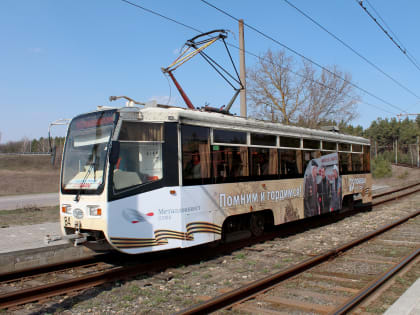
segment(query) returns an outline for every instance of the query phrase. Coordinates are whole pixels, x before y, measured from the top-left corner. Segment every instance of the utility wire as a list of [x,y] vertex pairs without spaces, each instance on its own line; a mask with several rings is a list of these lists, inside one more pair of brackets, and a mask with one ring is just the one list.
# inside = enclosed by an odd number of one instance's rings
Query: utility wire
[[[199,33],[203,33],[201,30],[185,24],[154,11],[126,0],[120,0],[147,12],[177,24],[194,31]],[[377,109],[395,116],[396,114],[376,105],[368,103],[363,101],[358,103],[367,105]],[[245,53],[256,58],[260,60],[264,60],[271,63],[271,61],[247,50],[244,50]],[[324,84],[316,80],[310,79],[310,81],[315,83],[326,88],[336,92],[340,92],[340,91]],[[241,48],[235,45],[230,43],[226,43],[227,45],[236,49],[241,50]],[[304,77],[303,75],[297,72],[291,71],[293,70],[288,69],[288,71],[298,76]]]
[[[412,55],[408,53],[406,49],[401,43],[401,41],[396,38],[397,40],[394,39],[389,33],[378,21],[367,9],[363,4],[363,1],[357,0],[355,0],[363,9],[368,15],[378,26],[394,44],[420,72],[420,68],[417,62],[413,59],[416,59],[410,56]],[[388,28],[392,34],[396,37],[395,35],[390,29],[385,22],[380,16],[370,3],[367,1],[379,17],[384,23]]]
[[[376,95],[357,85],[351,82],[331,71],[320,64],[307,57],[277,40],[261,31],[254,27],[244,22],[244,25],[251,29],[262,36],[270,40],[300,57],[306,60],[327,72],[338,78],[351,85],[357,89],[386,104],[391,107],[400,111],[406,112],[406,111]],[[239,22],[239,19],[235,17],[227,12],[217,7],[210,3],[205,0],[201,0],[202,2],[211,7],[233,19]]]
[[348,44],[342,40],[323,26],[307,14],[298,8],[287,0],[282,0],[312,22],[339,42],[358,56],[377,70],[390,79],[399,86],[417,98],[420,99],[420,97],[412,91],[402,84],[385,72],[378,66],[369,60],[360,53],[353,48]]
[[[359,103],[367,105],[382,111],[392,115],[396,114],[393,112],[388,111],[388,110],[373,104],[364,101],[360,101]],[[256,54],[246,50],[244,50],[245,53],[258,59],[261,61],[265,61],[270,63],[274,65],[269,59],[265,58],[262,57]],[[340,91],[324,84],[316,80],[310,79],[310,81],[330,90],[340,93]],[[304,75],[289,69],[286,70],[289,71],[289,72],[300,77],[304,78]],[[241,48],[233,44],[228,43],[228,45],[239,50],[241,50]]]
[[136,7],[141,9],[147,12],[155,15],[165,19],[182,26],[191,30],[195,31],[199,33],[203,33],[201,31],[195,28],[178,21],[174,20],[175,19],[170,18],[152,10],[148,9],[144,7],[129,1],[125,0],[120,0],[122,1]]
[[409,53],[408,49],[404,46],[402,42],[392,30],[388,25],[384,19],[383,19],[379,13],[368,0],[365,0],[373,10],[375,13],[384,24],[387,28],[389,31],[399,43],[400,45],[404,50],[407,54],[406,54],[408,58],[412,58],[413,60],[413,64],[414,62],[417,68],[419,64],[419,63],[414,56],[410,53]]

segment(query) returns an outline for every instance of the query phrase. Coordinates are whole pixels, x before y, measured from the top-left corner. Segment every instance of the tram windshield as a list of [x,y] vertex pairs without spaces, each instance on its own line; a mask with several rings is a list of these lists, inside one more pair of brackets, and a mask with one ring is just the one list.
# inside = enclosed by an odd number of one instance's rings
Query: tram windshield
[[62,182],[62,190],[74,193],[70,190],[85,191],[95,191],[99,189],[104,182],[105,167],[110,139],[114,128],[114,111],[106,111],[102,112],[94,113],[75,118],[70,124],[63,159]]

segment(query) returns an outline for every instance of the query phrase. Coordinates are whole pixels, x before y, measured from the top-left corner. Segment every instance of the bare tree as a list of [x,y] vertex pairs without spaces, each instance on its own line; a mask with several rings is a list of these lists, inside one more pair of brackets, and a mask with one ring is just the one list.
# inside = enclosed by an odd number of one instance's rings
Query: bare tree
[[260,118],[267,118],[271,116],[271,121],[279,121],[283,123],[288,124],[296,120],[298,110],[303,106],[307,99],[304,88],[307,84],[305,75],[298,75],[293,72],[294,63],[292,58],[285,55],[284,51],[274,53],[269,49],[266,54],[260,58],[258,63],[255,68],[250,68],[247,73],[247,92],[250,102],[251,115]]
[[[295,63],[292,57],[287,57],[284,51],[274,53],[268,50],[259,60],[256,66],[248,71],[247,85],[251,116],[283,122],[285,124],[295,124],[306,127],[316,128],[330,121],[341,121],[348,122],[355,118],[356,114],[355,106],[359,99],[355,93],[351,81],[351,76],[347,73],[343,74],[335,65],[327,71],[323,70],[320,74],[307,62],[303,62],[300,67]],[[344,81],[338,77],[345,77]]]
[[340,71],[337,66],[333,66],[328,69],[329,71],[323,70],[319,76],[310,64],[305,63],[306,73],[308,76],[307,85],[305,88],[308,96],[308,100],[300,110],[300,114],[298,118],[298,124],[305,127],[316,128],[331,121],[347,123],[357,117],[356,105],[360,100],[358,96],[354,93],[354,89],[351,83],[351,74]]

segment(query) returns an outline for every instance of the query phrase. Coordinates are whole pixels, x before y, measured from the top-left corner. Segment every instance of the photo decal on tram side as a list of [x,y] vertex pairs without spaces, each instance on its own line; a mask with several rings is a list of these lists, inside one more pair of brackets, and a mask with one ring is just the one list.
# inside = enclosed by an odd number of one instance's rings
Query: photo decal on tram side
[[356,174],[352,175],[342,175],[343,189],[343,196],[352,194],[356,194],[360,193],[363,203],[367,203],[372,201],[372,192],[370,188],[372,185],[372,178],[371,174]]
[[333,153],[311,160],[307,165],[304,176],[304,211],[305,217],[309,217],[338,210],[342,208],[342,179],[339,173],[338,160],[338,153]]

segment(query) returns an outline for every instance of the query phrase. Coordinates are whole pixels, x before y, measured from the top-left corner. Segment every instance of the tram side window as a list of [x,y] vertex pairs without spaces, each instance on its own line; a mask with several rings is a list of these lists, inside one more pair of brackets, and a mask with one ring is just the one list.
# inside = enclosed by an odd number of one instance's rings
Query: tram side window
[[361,173],[363,170],[363,155],[361,154],[357,154],[353,153],[352,155],[351,153],[352,169],[353,173]]
[[246,144],[247,142],[247,136],[246,132],[234,131],[228,130],[214,129],[213,132],[213,140],[215,143],[219,143],[240,144]]
[[121,128],[119,136],[120,146],[120,150],[118,160],[114,167],[113,182],[113,186],[115,190],[120,190],[143,184],[161,179],[163,175],[162,168],[162,154],[163,132],[163,125],[154,123],[123,122]]
[[242,181],[247,179],[249,175],[248,156],[248,147],[237,147],[227,146],[213,145],[211,149],[212,162],[213,176],[213,183],[222,183]]
[[293,150],[279,149],[279,172],[282,178],[287,178],[300,177],[302,174],[302,155],[300,150]]
[[370,172],[370,146],[364,146],[363,149],[364,150],[363,155],[363,161],[364,171],[366,172]]
[[278,154],[276,149],[262,148],[250,148],[250,176],[257,179],[268,178],[276,178],[278,174]]
[[339,167],[340,175],[350,174],[352,172],[352,168],[351,157],[350,153],[344,153],[340,152],[339,155]]
[[209,138],[210,132],[209,128],[195,126],[183,125],[181,127],[182,151],[182,166],[183,170],[182,172],[184,185],[194,185],[210,183],[211,179],[210,146]]
[[336,151],[337,149],[337,143],[333,142],[325,141],[323,141],[322,146],[324,150],[331,150]]
[[315,151],[302,151],[303,155],[302,159],[303,163],[303,171],[305,171],[308,164],[312,159],[315,159],[321,157],[321,151],[317,150]]

